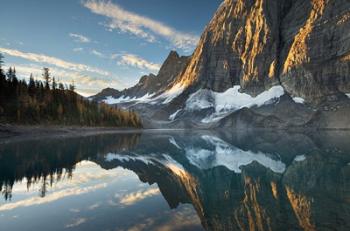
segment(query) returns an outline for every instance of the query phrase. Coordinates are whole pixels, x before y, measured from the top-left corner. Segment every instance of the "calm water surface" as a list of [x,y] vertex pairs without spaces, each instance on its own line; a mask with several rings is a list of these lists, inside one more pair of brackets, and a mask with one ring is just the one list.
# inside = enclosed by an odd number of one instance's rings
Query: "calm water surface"
[[280,132],[256,131],[240,133],[223,131],[209,132],[198,131],[186,132],[165,131],[159,132],[150,132],[92,136],[80,138],[61,138],[36,141],[9,142],[5,144],[0,144],[0,230],[24,230],[28,231],[49,230],[225,230],[350,230],[350,133],[346,132],[290,133]]

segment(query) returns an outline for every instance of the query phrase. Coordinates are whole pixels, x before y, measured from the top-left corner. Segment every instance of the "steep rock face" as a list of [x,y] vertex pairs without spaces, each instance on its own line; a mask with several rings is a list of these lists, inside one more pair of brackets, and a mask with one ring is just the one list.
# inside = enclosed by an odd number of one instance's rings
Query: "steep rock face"
[[350,2],[346,0],[299,0],[295,1],[287,0],[278,1],[274,0],[225,0],[204,32],[191,60],[183,75],[179,77],[177,81],[193,89],[206,88],[220,92],[224,91],[235,85],[241,85],[241,90],[254,96],[276,84],[281,84],[292,97],[301,97],[311,103],[318,103],[326,99],[334,100],[346,93],[350,92],[349,76],[350,70]]
[[278,19],[279,5],[278,1],[272,0],[240,0],[236,1],[230,0],[226,0],[220,7],[213,19],[207,27],[191,60],[183,75],[177,80],[185,85],[196,85],[196,88],[207,88],[220,92],[239,84],[254,96],[277,82],[276,75],[276,63],[279,33],[278,32],[279,23]]
[[179,56],[176,51],[171,51],[169,55],[161,67],[157,76],[151,74],[147,76],[143,76],[140,80],[138,84],[131,88],[125,90],[123,93],[126,96],[132,96],[141,97],[147,94],[151,94],[161,92],[171,84],[174,80],[183,70],[188,63],[189,57],[187,56]]
[[105,89],[100,93],[96,95],[91,97],[92,98],[99,101],[103,100],[107,97],[110,96],[114,98],[118,98],[123,96],[132,98],[137,97],[135,98],[141,97],[147,94],[151,95],[162,91],[170,85],[179,74],[183,71],[185,67],[188,63],[190,57],[186,56],[179,56],[176,51],[171,51],[169,55],[161,67],[159,71],[158,75],[151,74],[147,75],[141,77],[138,83],[134,86],[126,89],[122,91],[118,91],[114,89]]
[[312,102],[318,102],[324,99],[333,99],[341,92],[345,93],[350,92],[349,84],[350,76],[350,2],[346,0],[300,0],[292,2],[282,21],[280,30],[281,34],[280,69],[280,77],[283,87],[292,95],[302,97]]

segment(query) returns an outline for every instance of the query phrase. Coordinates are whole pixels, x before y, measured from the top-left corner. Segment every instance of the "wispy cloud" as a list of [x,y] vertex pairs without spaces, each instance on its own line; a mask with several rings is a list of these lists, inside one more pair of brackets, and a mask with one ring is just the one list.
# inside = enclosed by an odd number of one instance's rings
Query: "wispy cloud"
[[125,65],[140,68],[138,69],[148,70],[156,72],[160,70],[161,65],[156,63],[150,62],[136,55],[132,54],[116,54],[111,56],[112,59],[118,59],[117,64],[120,65]]
[[86,222],[88,220],[85,218],[76,218],[78,219],[74,219],[71,223],[66,225],[66,228],[71,228],[76,227]]
[[92,41],[87,37],[80,34],[70,33],[69,36],[74,39],[75,42],[84,43],[88,43]]
[[187,33],[181,32],[163,23],[141,15],[125,10],[117,4],[113,3],[109,1],[92,0],[88,0],[82,3],[87,8],[93,13],[107,17],[109,21],[106,25],[109,30],[117,30],[121,32],[128,33],[132,34],[136,36],[144,39],[150,42],[157,41],[155,36],[159,36],[169,41],[175,47],[187,51],[191,51],[196,45],[199,39],[198,36]]
[[140,191],[128,194],[124,196],[120,199],[120,203],[126,205],[131,205],[143,200],[149,197],[155,196],[160,194],[160,192],[158,188],[152,188],[142,191]]
[[73,51],[76,52],[81,52],[85,49],[81,47],[77,47],[79,48],[74,48]]
[[94,49],[91,51],[91,55],[92,54],[96,56],[101,58],[105,58],[106,56],[102,53]]
[[[116,79],[108,80],[102,79],[98,79],[95,77],[77,72],[66,70],[59,68],[50,68],[51,74],[59,81],[65,84],[69,84],[74,81],[77,88],[78,93],[85,96],[89,96],[96,93],[101,89],[108,87],[123,88],[126,86]],[[5,69],[11,66],[15,66],[17,74],[21,78],[28,78],[30,74],[33,74],[35,78],[41,79],[42,67],[34,64],[29,65],[17,64],[9,63],[11,64],[6,64]]]
[[75,196],[88,193],[103,188],[107,187],[107,183],[103,183],[92,186],[91,186],[80,188],[79,187],[71,188],[52,193],[43,198],[39,197],[33,197],[15,202],[5,204],[1,206],[0,207],[0,211],[6,211],[11,210],[22,207],[29,207],[35,205],[40,205],[50,203],[54,201],[60,200],[60,199],[71,196]]
[[93,73],[105,76],[112,76],[110,75],[112,74],[107,71],[103,70],[93,67],[87,65],[81,64],[65,61],[61,59],[49,56],[42,54],[31,53],[19,51],[19,50],[3,48],[0,47],[0,52],[8,55],[21,58],[40,63],[43,63],[52,65],[69,70],[76,71],[81,71]]

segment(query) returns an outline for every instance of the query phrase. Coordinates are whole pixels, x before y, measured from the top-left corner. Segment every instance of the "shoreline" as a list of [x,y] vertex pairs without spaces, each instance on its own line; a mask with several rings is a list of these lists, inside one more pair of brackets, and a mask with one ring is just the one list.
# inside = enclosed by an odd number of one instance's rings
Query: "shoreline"
[[[35,140],[59,138],[65,138],[84,137],[98,135],[125,133],[150,133],[163,131],[174,132],[182,131],[185,132],[193,130],[200,131],[198,130],[209,131],[222,131],[222,129],[203,129],[199,128],[195,129],[187,129],[181,128],[177,129],[171,128],[139,128],[117,127],[98,127],[76,126],[41,125],[22,125],[4,124],[0,124],[0,144],[29,140]],[[262,128],[250,128],[252,129],[235,130],[234,132],[248,132],[264,130],[265,131],[282,131],[294,133],[301,133],[328,132],[350,132],[350,129],[330,129],[308,128],[294,128],[284,129]]]
[[4,124],[0,124],[0,143],[6,143],[14,141],[29,140],[34,140],[44,138],[59,138],[78,137],[82,137],[95,135],[110,134],[120,133],[137,132],[141,133],[145,129],[129,128],[105,127],[93,127],[71,126],[62,126],[52,125],[48,126],[42,125],[18,125]]

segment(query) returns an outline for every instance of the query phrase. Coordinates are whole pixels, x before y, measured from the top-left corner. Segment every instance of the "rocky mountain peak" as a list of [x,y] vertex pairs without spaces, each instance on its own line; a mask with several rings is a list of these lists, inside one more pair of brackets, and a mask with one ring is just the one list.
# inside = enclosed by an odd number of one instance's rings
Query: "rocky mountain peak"
[[240,0],[234,1],[230,0],[226,0],[219,8],[204,32],[189,64],[183,75],[178,81],[186,85],[196,85],[196,88],[208,88],[220,92],[224,91],[240,83],[242,87],[253,94],[258,93],[273,85],[276,81],[275,74],[275,66],[277,53],[278,27],[278,6],[277,1],[267,0],[255,0],[246,1]]
[[171,82],[177,77],[187,64],[189,57],[187,56],[182,56],[180,57],[178,53],[175,51],[171,51],[161,67],[158,74],[158,81],[159,81],[164,84],[167,83],[169,84]]
[[350,92],[349,82],[349,61],[343,57],[350,52],[350,39],[346,32],[350,30],[350,2],[345,0],[334,1],[328,0],[284,0],[280,1],[272,0],[225,0],[221,5],[204,32],[189,64],[181,76],[175,81],[184,86],[190,86],[194,90],[204,88],[218,92],[222,92],[236,85],[240,85],[242,91],[254,96],[259,94],[275,85],[282,85],[291,96],[305,98],[309,103],[323,101],[326,95]]
[[224,0],[205,29],[195,50],[191,57],[182,57],[175,51],[171,51],[156,76],[144,76],[137,85],[122,92],[123,96],[141,97],[147,94],[147,100],[133,105],[133,109],[138,110],[150,119],[150,124],[157,120],[170,122],[168,124],[155,122],[153,126],[202,126],[206,128],[212,126],[230,127],[301,126],[336,128],[349,126],[349,119],[346,112],[350,110],[350,35],[350,0]]
[[159,93],[165,90],[183,70],[188,63],[190,57],[186,56],[181,56],[175,51],[171,51],[164,62],[159,71],[158,75],[151,74],[142,76],[139,81],[136,85],[130,88],[125,89],[121,91],[109,88],[105,89],[97,95],[90,97],[91,98],[99,101],[104,100],[109,96],[116,98],[125,97],[134,98],[138,98],[142,97],[146,95],[150,95]]

